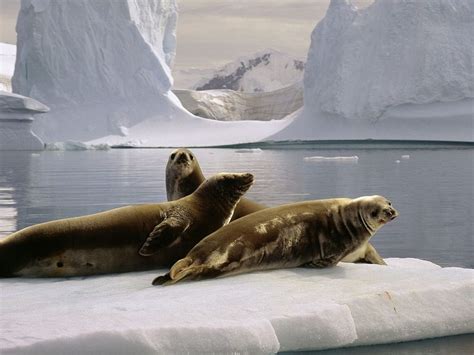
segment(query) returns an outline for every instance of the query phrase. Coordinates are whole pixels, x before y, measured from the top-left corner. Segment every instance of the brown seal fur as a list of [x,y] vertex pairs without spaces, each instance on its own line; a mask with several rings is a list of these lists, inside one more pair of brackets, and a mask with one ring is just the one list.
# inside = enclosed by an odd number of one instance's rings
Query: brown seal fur
[[[192,193],[205,179],[196,157],[189,149],[184,148],[180,148],[173,151],[170,155],[166,169],[166,180],[167,196],[169,201],[176,200]],[[386,264],[373,246],[369,243],[364,243],[355,251],[347,255],[342,261],[346,262],[379,264],[384,265]],[[244,198],[242,198],[238,204],[233,216],[232,221],[254,212],[259,211],[269,207]]]
[[[185,148],[180,148],[173,151],[170,155],[166,168],[166,181],[167,197],[169,201],[173,201],[188,195],[195,191],[205,179],[196,157],[191,151]],[[254,212],[267,208],[268,207],[245,198],[242,198],[239,202],[232,217],[232,221],[239,218]]]
[[333,199],[309,201],[266,209],[241,218],[220,229],[203,239],[185,257],[174,264],[169,273],[154,280],[153,284],[172,284],[181,280],[210,278],[259,270],[295,267],[301,266],[320,267],[335,265],[348,254],[353,252],[366,242],[386,223],[399,215],[387,199],[381,196],[368,196],[355,199]]
[[91,215],[48,222],[25,228],[0,241],[0,276],[6,277],[11,276],[55,277],[101,274],[143,270],[172,265],[177,260],[183,257],[201,239],[229,222],[236,204],[253,182],[253,176],[249,174],[231,174],[223,173],[212,177],[203,183],[194,193],[177,201],[155,204],[133,205],[119,208]]

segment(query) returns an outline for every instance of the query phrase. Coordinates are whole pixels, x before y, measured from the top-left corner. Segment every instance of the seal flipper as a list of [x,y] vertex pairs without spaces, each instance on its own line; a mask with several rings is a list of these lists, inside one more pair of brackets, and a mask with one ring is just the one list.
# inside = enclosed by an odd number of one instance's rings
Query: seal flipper
[[152,284],[154,286],[161,285],[165,285],[169,282],[173,280],[171,278],[169,273],[166,274],[161,276],[156,277],[153,281]]
[[139,254],[143,256],[150,256],[156,253],[159,249],[167,246],[177,239],[180,235],[186,231],[190,224],[189,220],[180,219],[173,217],[169,217],[164,220],[154,228],[140,249]]
[[378,253],[374,247],[369,243],[368,242],[366,253],[364,258],[360,261],[358,262],[363,262],[371,264],[386,265],[387,265],[383,259]]

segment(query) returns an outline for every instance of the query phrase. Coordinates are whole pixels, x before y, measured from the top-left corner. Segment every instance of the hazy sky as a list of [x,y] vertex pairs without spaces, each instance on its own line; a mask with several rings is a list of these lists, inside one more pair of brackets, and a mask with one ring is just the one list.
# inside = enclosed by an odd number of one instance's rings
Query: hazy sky
[[[233,60],[240,56],[253,53],[266,48],[273,48],[302,58],[306,56],[310,41],[310,35],[316,23],[324,16],[330,0],[178,0],[180,11],[178,26],[178,43],[175,67],[181,69],[192,67],[213,67]],[[0,0],[0,42],[16,43],[15,25],[20,0]],[[371,0],[352,0],[356,5],[363,6],[373,1]]]

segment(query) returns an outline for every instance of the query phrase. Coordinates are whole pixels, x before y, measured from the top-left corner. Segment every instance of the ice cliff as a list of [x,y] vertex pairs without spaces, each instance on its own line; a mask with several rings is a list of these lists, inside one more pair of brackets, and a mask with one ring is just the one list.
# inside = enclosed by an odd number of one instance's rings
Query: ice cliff
[[377,0],[367,8],[359,10],[351,4],[351,0],[332,0],[325,17],[313,30],[304,77],[304,113],[286,130],[277,136],[286,139],[357,138],[435,139],[473,140],[474,92],[473,55],[474,2],[467,0],[437,0],[425,1],[411,0],[389,1]]
[[303,104],[303,89],[300,81],[290,86],[273,91],[267,92],[257,92],[249,93],[231,90],[206,90],[202,91],[192,90],[172,90],[187,110],[197,116],[217,120],[228,121],[251,120],[269,121],[283,118],[301,108]]

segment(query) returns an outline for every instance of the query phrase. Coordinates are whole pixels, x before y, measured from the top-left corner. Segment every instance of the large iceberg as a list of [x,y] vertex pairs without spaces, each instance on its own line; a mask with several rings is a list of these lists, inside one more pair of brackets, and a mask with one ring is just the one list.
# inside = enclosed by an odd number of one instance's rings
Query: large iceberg
[[33,131],[47,142],[72,140],[87,141],[104,137],[105,143],[157,146],[191,145],[187,140],[188,135],[198,136],[200,145],[240,143],[250,140],[258,140],[276,132],[286,125],[281,122],[249,127],[255,132],[248,139],[238,127],[220,122],[208,126],[207,121],[195,117],[185,110],[170,90],[173,82],[170,69],[175,53],[177,9],[175,0],[118,0],[88,1],[22,0],[17,26],[17,59],[12,84],[14,92],[40,100],[50,107],[51,111],[34,124]]
[[474,26],[474,3],[470,0],[435,0],[425,1],[411,0],[389,1],[377,0],[369,7],[359,10],[348,0],[332,0],[325,17],[313,30],[304,77],[304,112],[286,129],[272,138],[277,139],[353,139],[376,138],[383,139],[474,140],[474,74],[473,70]]
[[458,268],[442,268],[432,263],[416,259],[387,259],[388,266],[343,263],[328,269],[292,269],[261,272],[213,280],[187,283],[166,287],[152,287],[151,280],[165,270],[97,277],[62,279],[5,279],[0,281],[1,292],[0,347],[2,354],[61,354],[74,352],[111,354],[194,353],[235,353],[266,354],[281,351],[321,349],[370,344],[388,343],[474,332],[474,270]]

